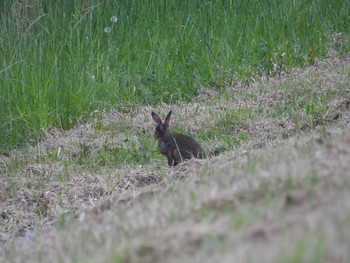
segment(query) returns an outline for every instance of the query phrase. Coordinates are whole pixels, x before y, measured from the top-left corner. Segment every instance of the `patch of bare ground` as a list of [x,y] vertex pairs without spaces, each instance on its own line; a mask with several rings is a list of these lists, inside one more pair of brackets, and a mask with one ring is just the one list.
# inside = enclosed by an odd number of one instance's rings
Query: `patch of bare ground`
[[[348,86],[350,79],[350,56],[322,61],[307,69],[296,69],[280,78],[255,80],[248,84],[236,82],[222,91],[204,90],[190,103],[129,108],[119,111],[95,112],[91,122],[79,125],[70,131],[50,130],[39,144],[0,157],[0,243],[0,261],[17,262],[56,261],[139,262],[208,261],[233,262],[270,262],[310,260],[329,262],[345,262],[349,256],[350,232],[349,181],[348,177],[350,140],[349,122],[350,118]],[[173,112],[172,125],[195,137],[199,137],[209,156],[206,160],[191,160],[169,169],[164,158],[156,154],[156,144],[153,139],[154,124],[150,116],[152,109],[164,116],[170,108]],[[149,142],[149,151],[158,157],[142,164],[121,163],[115,167],[100,156],[100,150],[130,151],[128,145],[133,142],[133,151],[139,150],[143,142]],[[303,102],[306,90],[316,96],[330,94],[325,109],[309,114],[279,114],[275,112],[290,110],[288,105],[293,102],[298,103],[297,97]],[[243,138],[232,149],[226,145],[239,136]]]

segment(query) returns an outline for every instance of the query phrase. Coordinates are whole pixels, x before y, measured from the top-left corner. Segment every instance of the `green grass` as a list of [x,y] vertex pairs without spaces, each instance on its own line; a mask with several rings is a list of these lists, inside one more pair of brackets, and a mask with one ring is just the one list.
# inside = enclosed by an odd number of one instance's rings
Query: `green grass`
[[[87,1],[56,2],[43,0],[36,1],[1,1],[0,8],[0,86],[2,95],[0,99],[0,145],[2,149],[37,141],[43,130],[53,127],[71,128],[79,119],[87,118],[90,112],[99,108],[168,102],[188,99],[203,87],[223,87],[237,78],[249,79],[260,74],[274,75],[296,65],[308,65],[314,62],[314,57],[325,57],[331,43],[334,49],[341,53],[350,51],[346,37],[350,27],[350,8],[346,1],[264,1],[150,1]],[[312,56],[308,53],[309,48],[313,49]],[[116,22],[111,21],[113,16],[117,18]]]

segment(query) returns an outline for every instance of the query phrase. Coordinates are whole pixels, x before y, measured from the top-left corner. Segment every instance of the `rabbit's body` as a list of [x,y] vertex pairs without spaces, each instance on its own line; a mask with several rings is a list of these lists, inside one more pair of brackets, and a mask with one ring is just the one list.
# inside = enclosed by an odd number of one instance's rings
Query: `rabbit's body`
[[167,158],[169,166],[174,166],[183,161],[189,159],[193,157],[198,158],[205,158],[205,154],[203,150],[197,141],[191,137],[183,134],[171,134],[168,129],[170,120],[171,110],[165,119],[164,124],[161,120],[158,115],[152,112],[152,116],[154,120],[157,124],[155,136],[158,141],[158,148],[161,154],[165,155]]
[[192,138],[186,135],[180,134],[169,134],[158,140],[158,147],[160,152],[167,157],[168,161],[168,165],[176,165],[184,160],[189,159],[193,157],[198,158],[204,158],[204,152],[199,143]]

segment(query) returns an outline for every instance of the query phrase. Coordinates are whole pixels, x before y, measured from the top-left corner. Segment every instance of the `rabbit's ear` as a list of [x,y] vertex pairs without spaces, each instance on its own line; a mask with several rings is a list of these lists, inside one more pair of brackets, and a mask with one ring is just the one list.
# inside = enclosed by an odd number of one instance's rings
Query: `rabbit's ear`
[[164,121],[165,125],[169,126],[170,119],[172,111],[169,111],[169,112],[166,117],[165,119],[165,123]]
[[162,125],[162,121],[158,115],[156,113],[152,112],[151,114],[153,119],[158,125]]

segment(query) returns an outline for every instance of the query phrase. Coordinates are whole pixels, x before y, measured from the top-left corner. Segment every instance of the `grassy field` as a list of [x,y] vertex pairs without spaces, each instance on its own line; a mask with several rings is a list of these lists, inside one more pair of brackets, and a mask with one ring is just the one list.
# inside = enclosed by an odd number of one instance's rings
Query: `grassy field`
[[[83,1],[16,0],[0,2],[0,147],[0,262],[301,262],[347,262],[350,257],[350,178],[350,88],[350,6],[347,1],[228,1],[149,1]],[[203,160],[190,160],[169,169],[164,157],[157,152],[157,145],[153,136],[155,124],[151,117],[152,110],[164,117],[169,110],[173,111],[170,129],[194,136],[209,156]]]
[[281,1],[277,0],[265,1],[197,1],[103,1],[99,0],[54,2],[47,0],[0,1],[0,87],[2,95],[0,99],[0,146],[2,150],[36,142],[46,130],[54,127],[68,129],[80,121],[86,121],[94,111],[115,108],[132,107],[136,105],[150,105],[180,101],[188,101],[203,88],[221,89],[237,81],[251,81],[260,76],[278,76],[296,66],[308,66],[333,52],[343,54],[349,51],[350,7],[346,1]]
[[[50,129],[39,143],[22,149],[14,149],[0,156],[0,262],[233,262],[347,262],[349,257],[350,231],[349,175],[350,150],[350,56],[319,61],[312,67],[291,69],[290,74],[274,78],[263,78],[251,83],[237,82],[220,90],[203,89],[188,101],[168,105],[146,106],[95,112],[89,122],[80,124],[69,130]],[[153,138],[154,124],[150,114],[152,110],[164,116],[169,109],[173,110],[172,129],[193,135],[208,153],[206,160],[191,160],[172,168],[167,167],[165,158],[158,153],[156,143]]]

